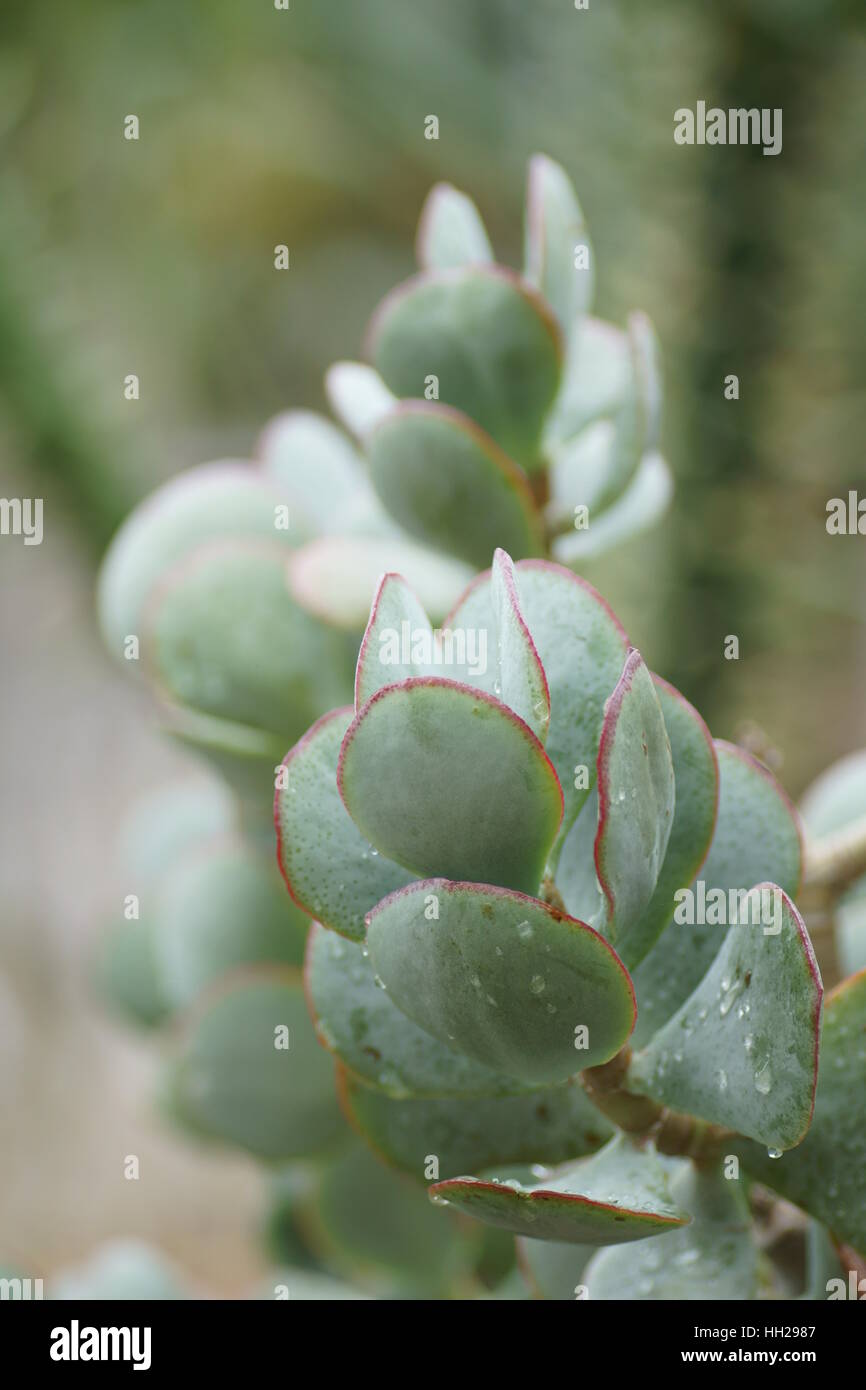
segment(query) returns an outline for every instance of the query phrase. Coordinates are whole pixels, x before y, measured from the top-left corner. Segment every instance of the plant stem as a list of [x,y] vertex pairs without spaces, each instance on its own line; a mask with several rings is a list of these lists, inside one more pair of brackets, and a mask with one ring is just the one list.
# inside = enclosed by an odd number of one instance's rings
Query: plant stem
[[857,879],[866,874],[866,816],[862,816],[851,824],[832,834],[807,842],[805,849],[805,863],[804,886],[824,888],[833,899],[837,898]]
[[677,1114],[652,1099],[626,1090],[625,1083],[632,1054],[627,1044],[615,1057],[605,1064],[585,1070],[581,1075],[582,1084],[593,1103],[620,1128],[639,1142],[653,1142],[660,1153],[691,1158],[696,1162],[704,1162],[714,1158],[733,1132],[686,1115]]

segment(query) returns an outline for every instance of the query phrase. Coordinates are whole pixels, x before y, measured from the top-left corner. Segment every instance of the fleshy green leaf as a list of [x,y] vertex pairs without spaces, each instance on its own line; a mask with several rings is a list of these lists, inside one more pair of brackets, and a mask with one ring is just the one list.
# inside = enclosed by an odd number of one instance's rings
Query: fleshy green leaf
[[667,1170],[653,1153],[637,1151],[623,1136],[617,1136],[596,1155],[571,1164],[531,1188],[470,1178],[442,1181],[430,1189],[432,1199],[443,1201],[460,1211],[523,1236],[593,1246],[618,1244],[674,1231],[690,1218],[672,1202],[668,1189]]
[[606,706],[598,758],[599,819],[595,847],[595,859],[599,882],[608,904],[605,933],[620,952],[627,946],[633,933],[641,934],[641,917],[651,903],[670,838],[675,804],[675,783],[670,744],[654,683],[639,653],[633,648],[627,659],[621,677]]
[[801,799],[800,810],[808,833],[816,839],[835,833],[866,814],[866,750],[859,750],[837,761],[812,783]]
[[310,930],[305,973],[308,1002],[320,1041],[337,1055],[350,1072],[394,1097],[465,1097],[513,1095],[527,1091],[527,1083],[490,1069],[445,1045],[406,1016],[376,982],[373,969],[361,946],[347,941],[314,923]]
[[166,1100],[175,1118],[196,1133],[240,1147],[263,1159],[284,1159],[318,1154],[331,1146],[346,1129],[333,1088],[333,1061],[319,1044],[307,1013],[299,971],[261,967],[231,977],[195,1011],[167,1078]]
[[761,884],[746,895],[710,969],[693,994],[632,1061],[627,1082],[632,1089],[652,1096],[674,1109],[738,1131],[781,1151],[799,1143],[809,1126],[815,1097],[823,990],[814,954],[802,919],[789,899],[773,885]]
[[323,537],[304,546],[291,557],[288,570],[289,589],[295,599],[305,610],[332,625],[353,633],[363,631],[376,587],[383,571],[397,571],[409,583],[433,621],[441,619],[451,609],[471,578],[472,570],[461,561],[442,555],[406,539],[367,536]]
[[434,674],[433,662],[436,652],[432,626],[423,607],[405,580],[398,574],[386,574],[381,579],[374,596],[369,619],[359,653],[355,679],[355,712],[383,686],[397,683],[414,676]]
[[825,1006],[818,1087],[812,1125],[801,1145],[777,1159],[771,1158],[763,1147],[744,1141],[734,1146],[748,1172],[822,1221],[838,1240],[866,1251],[866,1205],[863,1200],[863,1175],[866,1170],[866,970],[837,986],[829,995]]
[[338,793],[336,775],[341,743],[352,718],[352,709],[342,708],[322,717],[285,757],[285,785],[278,786],[275,799],[278,861],[292,898],[300,908],[335,931],[355,940],[364,939],[364,914],[385,895],[411,881],[411,874],[383,857],[365,840],[348,814]]
[[633,478],[623,493],[598,516],[591,519],[587,529],[576,529],[555,537],[553,544],[553,557],[564,564],[573,565],[601,554],[655,524],[666,512],[673,494],[673,482],[669,467],[659,454],[651,452],[644,455]]
[[301,610],[287,592],[284,551],[276,545],[225,542],[198,552],[189,564],[175,571],[152,609],[149,630],[142,645],[163,685],[180,702],[210,715],[282,734],[288,740],[298,736],[323,705],[339,703],[345,695],[350,666],[348,643]]
[[709,850],[716,819],[719,781],[716,754],[709,731],[698,713],[672,685],[654,675],[653,680],[670,742],[675,780],[675,808],[669,841],[653,895],[624,942],[617,943],[620,955],[630,971],[638,964],[670,921],[675,907],[674,895],[678,889],[688,887],[698,872]]
[[[557,773],[563,792],[565,809],[559,837],[560,844],[595,783],[597,757],[605,704],[620,676],[628,650],[628,638],[613,613],[593,587],[564,568],[542,560],[524,560],[514,567],[520,611],[543,668],[548,688],[551,711],[545,749]],[[491,570],[476,578],[447,621],[449,627],[489,631],[488,648],[496,649],[498,634],[492,601]],[[586,772],[586,786],[576,786],[576,773],[581,766]]]
[[370,505],[370,486],[359,455],[342,431],[326,418],[310,411],[295,410],[283,413],[271,420],[259,438],[257,450],[264,473],[278,484],[290,502],[295,502],[321,533],[330,533],[348,530]]
[[633,999],[628,975],[608,943],[589,928],[534,899],[506,889],[429,878],[392,894],[369,914],[367,937],[371,963],[396,1004],[428,1032],[493,1068],[537,1084],[562,1081],[578,1069],[608,1060],[625,1042],[633,1025]]
[[[719,805],[712,845],[693,888],[702,883],[707,896],[714,890],[747,890],[761,882],[774,882],[790,897],[795,899],[800,883],[801,846],[796,816],[783,790],[765,767],[737,746],[715,740],[719,769]],[[633,1045],[642,1046],[691,994],[711,966],[720,946],[719,922],[684,926],[671,921],[635,972],[639,1014]],[[682,949],[685,931],[688,949]]]
[[442,1221],[441,1214],[432,1210],[425,1194],[407,1178],[386,1168],[366,1147],[358,1143],[349,1147],[325,1168],[314,1209],[315,1231],[329,1265],[380,1287],[383,1275],[400,1278],[403,1298],[407,1293],[440,1294],[455,1277],[468,1273],[472,1250],[454,1221]]
[[499,665],[500,698],[527,724],[542,742],[546,740],[550,719],[550,696],[546,676],[522,610],[520,593],[512,560],[502,549],[496,549],[491,578],[491,596],[497,620],[498,639],[496,649]]
[[429,1177],[430,1157],[437,1159],[436,1177],[444,1180],[498,1164],[533,1163],[552,1164],[596,1151],[611,1134],[610,1126],[589,1101],[578,1082],[521,1096],[436,1099],[394,1099],[344,1075],[342,1091],[345,1109],[353,1125],[377,1151],[391,1163],[422,1180]]
[[476,567],[485,563],[497,542],[519,557],[539,553],[542,544],[539,520],[525,475],[466,414],[434,402],[412,400],[403,403],[378,424],[367,440],[370,474],[375,489],[391,515],[411,535]]
[[494,258],[488,237],[478,210],[471,199],[448,183],[439,183],[433,187],[424,205],[419,223],[416,248],[419,265],[425,270],[446,270],[474,264],[492,262]]
[[[526,202],[525,253],[525,274],[528,281],[539,289],[553,309],[564,332],[568,334],[591,301],[594,281],[594,261],[581,208],[571,183],[562,167],[544,155],[535,155],[530,162]],[[584,268],[575,265],[577,246],[584,246],[588,253],[588,266]]]
[[388,389],[375,369],[366,364],[341,360],[330,367],[325,375],[325,388],[331,406],[344,425],[357,437],[362,440],[398,403],[397,398]]
[[203,544],[220,538],[257,537],[274,541],[288,550],[308,539],[309,530],[302,518],[291,513],[289,530],[276,530],[276,507],[290,504],[279,485],[249,465],[238,461],[224,461],[191,469],[170,480],[130,515],[113,539],[100,570],[98,593],[99,620],[108,648],[120,659],[126,636],[140,634],[146,600],[167,571]]
[[579,321],[569,339],[560,389],[545,430],[545,438],[549,448],[559,441],[572,439],[594,421],[611,416],[623,402],[631,382],[631,361],[627,333],[611,324],[590,316],[584,316]]
[[747,1202],[738,1182],[730,1181],[715,1172],[700,1171],[685,1163],[671,1182],[671,1193],[676,1202],[693,1215],[690,1224],[672,1233],[660,1247],[650,1240],[628,1248],[611,1248],[595,1253],[582,1278],[590,1300],[642,1301],[749,1300],[756,1297],[758,1278],[758,1250],[754,1239]]
[[169,870],[197,845],[220,833],[227,833],[236,828],[236,811],[228,791],[214,779],[201,780],[192,778],[164,784],[137,799],[126,818],[121,833],[120,856],[127,870],[140,885]]
[[370,328],[371,357],[389,388],[399,397],[422,397],[429,376],[438,378],[439,400],[468,414],[509,456],[530,469],[540,464],[538,447],[542,424],[558,388],[562,348],[559,330],[544,302],[531,289],[501,267],[473,268],[423,274],[398,287],[383,301]]
[[191,1004],[203,989],[235,966],[263,964],[302,965],[309,922],[286,895],[272,860],[241,843],[215,841],[186,856],[183,862],[176,866],[153,894],[156,958],[165,994],[176,1009]]
[[415,679],[379,691],[359,712],[344,739],[337,780],[344,803],[362,834],[383,854],[422,876],[432,874],[523,889],[536,888],[561,817],[562,795],[553,769],[532,731],[500,702],[478,691],[439,678]]
[[160,1025],[170,1014],[172,1008],[166,995],[155,948],[155,922],[146,920],[112,922],[99,942],[95,964],[96,985],[107,1004],[124,1021],[146,1029]]

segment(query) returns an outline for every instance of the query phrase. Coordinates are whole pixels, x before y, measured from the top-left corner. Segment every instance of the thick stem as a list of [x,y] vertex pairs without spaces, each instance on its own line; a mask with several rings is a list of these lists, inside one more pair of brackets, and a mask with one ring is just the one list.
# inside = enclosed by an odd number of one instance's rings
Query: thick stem
[[866,815],[861,817],[841,830],[806,844],[804,885],[808,887],[815,886],[826,890],[832,899],[838,898],[857,879],[866,874]]
[[593,1103],[620,1128],[639,1142],[653,1142],[659,1152],[672,1156],[690,1157],[696,1162],[705,1162],[715,1157],[728,1139],[733,1137],[732,1132],[689,1116],[677,1114],[650,1098],[628,1091],[624,1085],[632,1055],[627,1044],[611,1061],[600,1066],[586,1069],[581,1075],[582,1084]]

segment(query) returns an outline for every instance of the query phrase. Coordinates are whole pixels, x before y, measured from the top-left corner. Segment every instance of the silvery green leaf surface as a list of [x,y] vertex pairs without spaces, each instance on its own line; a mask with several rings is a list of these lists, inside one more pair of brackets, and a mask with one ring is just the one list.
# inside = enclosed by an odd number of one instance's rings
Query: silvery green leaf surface
[[628,1074],[628,1088],[662,1101],[669,1108],[742,1133],[776,1150],[790,1149],[803,1139],[811,1120],[817,1081],[823,991],[816,961],[803,921],[788,897],[772,884],[753,888],[740,907],[738,921],[730,925],[717,956],[697,988],[640,1053],[634,1055]]
[[494,261],[493,252],[478,209],[469,197],[447,183],[439,183],[431,190],[423,207],[419,223],[416,246],[417,256],[420,267],[425,270],[446,270],[469,265]]

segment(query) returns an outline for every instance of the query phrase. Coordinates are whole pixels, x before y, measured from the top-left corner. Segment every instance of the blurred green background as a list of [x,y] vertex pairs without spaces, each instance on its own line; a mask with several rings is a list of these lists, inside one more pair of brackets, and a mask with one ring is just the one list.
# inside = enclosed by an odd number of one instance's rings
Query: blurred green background
[[[429,185],[446,178],[476,197],[501,259],[519,264],[526,158],[539,149],[561,161],[575,179],[596,247],[597,313],[619,322],[636,306],[652,315],[662,343],[666,388],[663,445],[677,480],[675,507],[659,529],[585,571],[612,602],[648,661],[699,705],[717,736],[751,738],[795,796],[828,761],[865,742],[866,537],[827,536],[826,501],[866,487],[866,235],[866,13],[861,0],[594,1],[581,13],[567,0],[295,0],[286,13],[263,0],[84,0],[2,8],[0,24],[0,492],[45,498],[44,545],[0,544],[0,619],[4,654],[3,923],[0,1000],[33,1070],[25,1116],[5,1079],[0,1140],[11,1179],[2,1202],[21,1247],[39,1230],[46,1262],[84,1251],[95,1232],[154,1229],[180,1250],[197,1230],[197,1258],[229,1287],[237,1277],[254,1200],[252,1168],[231,1158],[209,1180],[235,1195],[232,1216],[211,1232],[214,1190],[198,1188],[196,1163],[151,1125],[136,1084],[144,1054],[85,1018],[84,944],[123,887],[112,879],[112,828],[131,796],[179,767],[155,737],[145,704],[110,667],[94,636],[92,575],[112,531],[133,504],[176,470],[210,458],[248,455],[267,416],[293,405],[323,408],[322,372],[333,359],[358,355],[366,319],[384,291],[412,270],[415,223]],[[783,153],[767,159],[758,148],[676,146],[673,112],[702,98],[710,105],[783,108]],[[104,1153],[111,1141],[121,1154],[149,1142],[176,1178],[135,1214]],[[74,1108],[77,1133],[104,1126],[64,1154],[64,1188],[54,1152],[65,1106]],[[291,271],[274,272],[274,244],[290,246]],[[142,399],[124,401],[123,378],[136,372]],[[740,637],[740,661],[722,659],[727,634]],[[126,114],[140,117],[141,139],[123,140]],[[739,375],[740,401],[723,399],[726,374]],[[439,116],[440,140],[424,139],[426,115]],[[74,1089],[92,1066],[86,1099]]]

